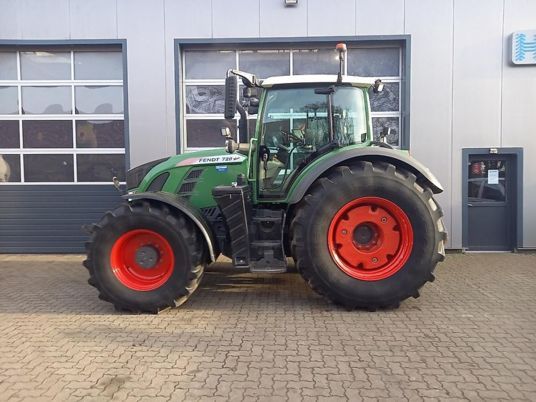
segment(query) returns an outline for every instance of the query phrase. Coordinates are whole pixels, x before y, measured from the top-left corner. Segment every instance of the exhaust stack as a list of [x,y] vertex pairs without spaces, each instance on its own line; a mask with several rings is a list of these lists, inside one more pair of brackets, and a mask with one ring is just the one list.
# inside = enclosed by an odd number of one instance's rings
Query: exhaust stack
[[346,56],[347,48],[345,43],[340,43],[336,45],[336,49],[339,54],[339,70],[337,80],[337,84],[341,84],[342,82],[342,78],[344,71],[344,61]]

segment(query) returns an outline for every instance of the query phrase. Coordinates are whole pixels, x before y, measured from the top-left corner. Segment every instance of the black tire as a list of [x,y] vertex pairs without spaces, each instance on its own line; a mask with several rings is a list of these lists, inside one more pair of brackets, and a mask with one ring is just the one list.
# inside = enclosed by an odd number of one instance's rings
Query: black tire
[[[317,180],[297,207],[290,227],[292,255],[296,262],[298,270],[312,289],[336,303],[349,308],[360,308],[369,310],[398,307],[400,302],[412,296],[418,297],[420,288],[428,281],[434,281],[433,272],[437,263],[444,259],[444,243],[446,239],[446,233],[442,220],[442,211],[433,198],[432,191],[423,184],[418,182],[414,174],[387,163],[362,161],[348,166],[340,166],[330,171],[323,177]],[[347,274],[335,263],[328,246],[328,230],[333,217],[345,204],[361,197],[379,197],[389,200],[401,208],[409,219],[413,232],[414,241],[408,258],[398,271],[385,279],[375,280],[359,280]]]
[[[123,205],[105,215],[98,224],[92,225],[90,241],[86,244],[87,258],[83,264],[89,271],[90,276],[88,283],[98,289],[100,299],[114,304],[116,309],[123,311],[156,313],[169,307],[177,307],[185,302],[197,288],[202,277],[206,263],[203,240],[194,225],[180,213],[171,212],[165,205],[143,201]],[[173,269],[169,278],[157,288],[145,291],[135,290],[127,286],[113,273],[110,260],[112,247],[122,234],[137,229],[146,229],[157,233],[167,240],[173,251],[174,259]]]

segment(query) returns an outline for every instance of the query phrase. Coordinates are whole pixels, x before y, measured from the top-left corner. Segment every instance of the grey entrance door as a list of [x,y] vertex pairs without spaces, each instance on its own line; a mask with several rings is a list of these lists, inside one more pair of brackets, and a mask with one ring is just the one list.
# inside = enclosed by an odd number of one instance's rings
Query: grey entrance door
[[499,155],[481,154],[479,155],[469,155],[467,181],[467,196],[466,200],[467,206],[467,250],[491,251],[514,250],[516,229],[515,224],[516,193],[515,182],[515,155]]

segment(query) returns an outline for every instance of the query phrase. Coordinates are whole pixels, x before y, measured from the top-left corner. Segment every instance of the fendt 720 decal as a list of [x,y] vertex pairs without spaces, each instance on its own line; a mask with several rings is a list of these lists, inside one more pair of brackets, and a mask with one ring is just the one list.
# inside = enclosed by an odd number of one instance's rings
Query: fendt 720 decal
[[176,164],[177,167],[180,166],[205,165],[206,164],[227,164],[242,163],[246,159],[246,155],[236,154],[232,154],[230,155],[224,155],[210,156],[191,158],[186,159]]

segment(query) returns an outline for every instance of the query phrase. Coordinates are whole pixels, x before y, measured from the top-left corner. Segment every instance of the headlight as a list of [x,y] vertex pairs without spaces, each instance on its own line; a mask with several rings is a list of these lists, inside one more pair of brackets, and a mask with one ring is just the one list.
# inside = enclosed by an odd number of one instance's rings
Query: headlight
[[170,158],[163,158],[158,160],[152,161],[145,164],[139,166],[128,171],[126,177],[127,190],[133,189],[138,187],[143,179],[150,170],[157,165],[169,159]]

